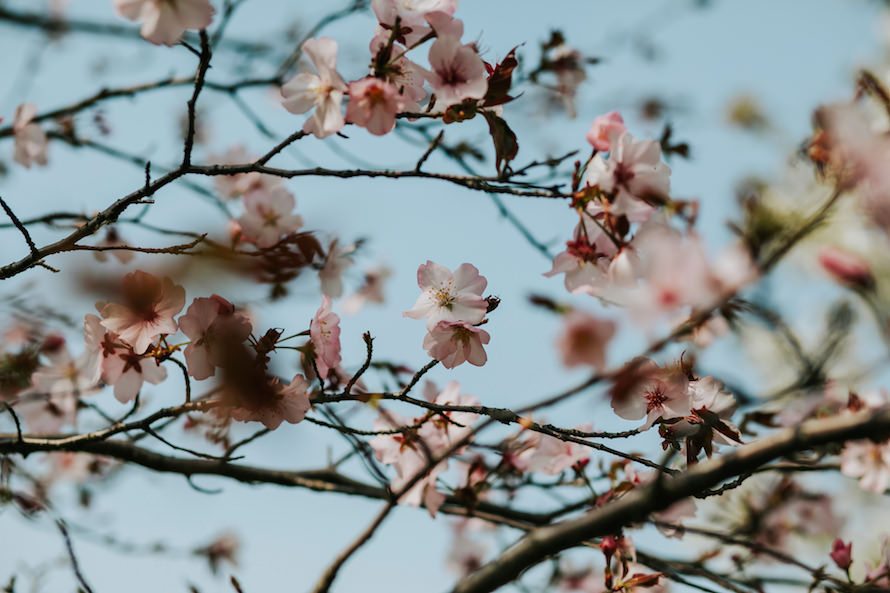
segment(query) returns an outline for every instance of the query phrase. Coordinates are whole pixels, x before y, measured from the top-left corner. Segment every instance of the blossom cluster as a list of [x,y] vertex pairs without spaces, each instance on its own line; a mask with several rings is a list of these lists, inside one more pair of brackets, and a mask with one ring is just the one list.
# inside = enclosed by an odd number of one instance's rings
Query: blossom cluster
[[[74,423],[80,397],[96,393],[103,386],[113,386],[114,395],[122,404],[136,400],[145,382],[157,385],[167,378],[168,372],[163,364],[184,346],[185,372],[198,381],[221,375],[223,393],[219,414],[240,421],[260,421],[269,429],[277,428],[284,421],[298,424],[309,409],[309,382],[299,373],[287,385],[269,372],[269,354],[279,344],[280,332],[271,329],[259,340],[253,336],[253,322],[249,315],[218,295],[195,298],[184,314],[180,315],[185,305],[185,289],[168,278],[160,279],[139,269],[123,278],[120,302],[97,303],[98,315],[87,314],[84,319],[84,348],[80,355],[73,358],[61,336],[48,336],[41,348],[41,355],[47,361],[32,372],[28,385],[18,393],[19,408],[33,431],[52,432]],[[324,295],[322,305],[310,323],[309,340],[302,349],[310,354],[323,378],[340,363],[339,318],[331,312],[331,299]],[[171,343],[170,338],[180,332],[189,339],[183,343]]]
[[467,263],[461,264],[454,272],[430,260],[418,268],[417,276],[418,284],[422,291],[413,308],[402,314],[413,319],[426,319],[428,333],[423,342],[423,347],[431,357],[439,361],[447,368],[453,368],[465,362],[478,366],[483,366],[488,359],[483,346],[490,342],[490,334],[477,326],[485,322],[485,316],[490,308],[489,301],[482,296],[488,281],[478,273],[478,269]]

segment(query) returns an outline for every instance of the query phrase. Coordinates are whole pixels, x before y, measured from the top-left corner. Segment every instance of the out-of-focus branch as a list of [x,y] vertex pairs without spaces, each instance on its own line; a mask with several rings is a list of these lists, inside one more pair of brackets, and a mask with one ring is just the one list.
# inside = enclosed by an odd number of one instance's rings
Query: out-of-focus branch
[[532,531],[498,557],[464,579],[453,589],[453,593],[480,593],[493,591],[517,578],[523,571],[552,555],[590,539],[618,532],[624,526],[641,521],[651,513],[663,510],[680,500],[717,485],[726,480],[751,471],[773,460],[823,445],[867,438],[882,440],[890,436],[890,408],[874,412],[866,412],[810,421],[795,427],[784,429],[753,443],[702,463],[678,476],[663,478],[646,487],[634,491],[617,501],[591,511],[582,516]]

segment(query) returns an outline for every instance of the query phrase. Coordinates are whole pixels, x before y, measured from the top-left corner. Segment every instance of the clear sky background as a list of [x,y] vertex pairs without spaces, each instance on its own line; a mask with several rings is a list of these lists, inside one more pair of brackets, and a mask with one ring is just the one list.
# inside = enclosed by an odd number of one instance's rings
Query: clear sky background
[[[583,137],[594,115],[618,108],[636,137],[657,136],[665,120],[644,121],[639,102],[650,95],[666,99],[676,138],[690,143],[692,159],[671,161],[673,195],[701,200],[699,229],[711,247],[724,245],[730,236],[723,222],[735,213],[733,186],[746,175],[780,175],[786,158],[807,134],[812,107],[851,96],[854,69],[883,52],[878,2],[846,0],[714,0],[704,9],[689,1],[596,1],[464,0],[456,15],[465,21],[465,39],[480,39],[488,60],[500,58],[520,42],[527,66],[536,64],[539,44],[556,27],[583,54],[601,58],[578,93],[576,119],[546,108],[542,91],[530,89],[503,114],[520,138],[519,164],[575,149],[590,150]],[[429,259],[453,268],[465,261],[476,265],[503,304],[490,318],[489,364],[482,368],[435,369],[428,377],[442,385],[453,379],[488,405],[517,407],[543,398],[583,379],[585,372],[562,370],[552,344],[559,330],[557,319],[526,304],[531,291],[564,298],[561,278],[542,278],[551,264],[502,219],[487,196],[442,183],[419,180],[334,180],[305,178],[289,182],[307,227],[346,240],[371,239],[346,278],[349,293],[359,286],[362,270],[382,261],[394,270],[384,307],[368,307],[356,316],[341,315],[345,366],[356,369],[363,359],[362,331],[372,332],[379,357],[422,366],[424,323],[401,318],[417,297],[416,267]],[[224,490],[220,495],[199,494],[181,478],[133,467],[99,490],[91,509],[76,509],[73,490],[60,489],[64,517],[133,542],[161,541],[187,549],[229,529],[244,541],[236,574],[248,593],[308,589],[335,555],[371,520],[381,502],[267,486],[249,487],[219,479],[197,478],[199,486]],[[44,35],[0,24],[0,113],[10,122],[16,105],[28,99],[42,110],[70,104],[104,85],[118,86],[193,72],[195,58],[183,48],[157,48],[145,42],[75,34],[49,43]],[[101,155],[52,143],[49,169],[25,170],[11,162],[12,140],[4,139],[0,151],[11,171],[0,179],[0,192],[22,218],[57,209],[93,211],[142,185],[142,170]],[[373,541],[349,562],[334,587],[335,591],[444,591],[452,580],[443,563],[450,540],[447,516],[431,520],[424,511],[401,507]],[[228,585],[189,557],[123,555],[74,535],[83,570],[96,591],[177,592],[194,583],[203,591],[228,591]],[[179,158],[178,125],[191,89],[181,88],[107,103],[102,112],[114,131],[104,142],[164,165]],[[175,279],[186,286],[189,300],[215,292],[256,309],[261,326],[303,330],[320,302],[317,280],[307,277],[294,282],[291,299],[271,306],[263,302],[267,287],[190,268]],[[305,139],[273,162],[283,167],[323,166],[412,168],[421,152],[393,135],[380,139],[350,127],[349,138]],[[94,297],[74,288],[77,275],[157,269],[158,260],[139,255],[129,268],[80,256],[51,258],[62,274],[36,269],[0,285],[0,295],[28,290],[34,299],[77,318],[92,311]],[[14,573],[24,576],[48,559],[65,558],[61,540],[47,516],[28,522],[7,506],[0,509],[0,583]],[[282,428],[246,450],[248,464],[295,469],[318,467],[344,451],[344,443],[305,423]],[[247,0],[229,27],[231,37],[274,40],[295,22],[304,30],[335,3]],[[259,154],[275,143],[257,132],[227,97],[206,92],[200,103],[211,137],[197,160],[241,142]],[[159,192],[149,220],[162,226],[222,234],[225,221],[203,198],[177,186]],[[557,253],[571,232],[574,217],[565,204],[535,199],[510,199],[509,209]],[[324,31],[340,42],[340,70],[348,81],[363,75],[374,22],[370,12],[342,20]],[[591,421],[597,429],[627,428],[596,392],[546,417],[565,426]],[[726,125],[726,103],[743,92],[756,97],[773,126],[756,137]],[[286,113],[266,90],[243,93],[245,99],[279,138],[293,132],[304,118]],[[489,156],[480,171],[494,171],[487,129],[482,120],[447,129],[447,139],[466,138]],[[630,322],[622,321],[622,333],[609,355],[612,365],[641,348],[648,337]],[[70,0],[70,15],[115,22],[110,0]],[[145,390],[150,406],[171,405],[181,398],[179,373],[172,372],[166,385]],[[22,257],[27,249],[14,231],[0,232],[0,264]],[[71,572],[64,566],[51,570],[40,591],[73,590]],[[208,78],[226,82],[239,76],[238,62],[222,54]],[[120,230],[135,243],[161,245],[165,240],[126,227]],[[454,165],[434,154],[426,170],[454,171]],[[95,400],[108,410],[121,410],[109,391]],[[578,300],[587,310],[622,318],[588,299]],[[294,360],[279,358],[281,375],[295,373]],[[54,233],[35,228],[38,244],[53,239]],[[97,138],[88,117],[80,119],[80,130]],[[737,367],[736,362],[714,356],[714,367]],[[43,6],[37,2],[6,2],[7,6]],[[237,434],[249,435],[255,427],[239,426]],[[188,436],[176,442],[201,446]]]

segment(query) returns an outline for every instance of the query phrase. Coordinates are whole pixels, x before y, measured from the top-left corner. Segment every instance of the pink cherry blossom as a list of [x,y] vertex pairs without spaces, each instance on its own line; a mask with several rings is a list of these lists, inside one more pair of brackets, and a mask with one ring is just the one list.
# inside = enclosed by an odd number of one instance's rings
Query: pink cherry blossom
[[438,104],[443,108],[460,103],[467,99],[481,99],[485,96],[488,86],[484,63],[472,46],[462,44],[458,38],[450,35],[436,39],[430,48],[429,61],[431,69],[426,76],[436,96]]
[[157,385],[164,381],[167,377],[167,370],[163,367],[153,358],[138,354],[131,348],[116,347],[117,338],[116,334],[110,332],[106,334],[105,351],[110,353],[105,356],[103,364],[103,378],[106,383],[114,386],[114,396],[122,403],[126,403],[135,399],[145,382]]
[[598,116],[594,119],[591,127],[586,136],[587,139],[595,149],[602,152],[610,151],[611,143],[627,130],[620,113],[615,110],[606,114]]
[[150,274],[138,270],[125,276],[123,280],[123,292],[124,304],[109,303],[103,306],[100,311],[103,318],[102,325],[119,335],[121,339],[131,345],[137,354],[144,353],[157,335],[177,333],[177,324],[172,318],[180,312],[185,303],[185,290],[165,277],[162,282]]
[[[434,518],[439,508],[446,498],[445,494],[438,492],[435,487],[438,475],[447,469],[447,462],[443,461],[437,464],[403,494],[399,501],[417,508],[421,503]],[[395,467],[398,477],[392,481],[390,487],[395,492],[401,491],[419,474],[426,471],[430,460],[422,448],[409,448],[402,453]]]
[[13,121],[14,143],[14,151],[13,160],[23,166],[30,169],[32,162],[42,166],[47,165],[47,156],[48,140],[45,132],[39,124],[31,121],[36,116],[36,106],[31,103],[22,103],[16,108]]
[[367,77],[360,80],[349,83],[349,101],[347,105],[346,118],[350,122],[366,128],[371,133],[375,135],[385,135],[393,130],[395,126],[395,115],[405,109],[405,99],[394,84],[374,77]]
[[[539,433],[534,433],[529,441],[530,447],[524,451],[520,455],[525,465],[525,470],[534,472],[539,471],[549,475],[557,475],[580,462],[589,458],[591,449],[580,444],[569,441],[564,441],[552,436]],[[589,423],[575,427],[576,430],[588,432],[593,429]]]
[[841,471],[844,475],[855,478],[860,478],[860,485],[862,489],[879,494],[885,492],[890,484],[890,440],[878,444],[868,440],[847,442],[841,454]]
[[52,359],[51,364],[39,367],[31,377],[33,389],[38,392],[63,397],[71,396],[76,398],[97,391],[97,385],[99,378],[99,371],[95,354],[86,350],[74,359],[70,354],[67,347],[63,346],[60,353]]
[[637,320],[648,323],[666,314],[685,306],[700,307],[711,305],[720,294],[721,285],[714,277],[706,259],[703,246],[695,234],[684,235],[668,225],[654,220],[639,229],[633,243],[639,256],[640,265],[637,270],[642,279],[642,286],[632,288],[632,294],[628,295],[627,301],[634,312]]
[[185,313],[179,320],[179,328],[191,341],[185,348],[184,353],[189,374],[197,380],[202,380],[214,375],[216,366],[222,365],[225,359],[226,349],[244,342],[250,334],[252,327],[249,319],[241,313],[236,313],[234,305],[218,295],[213,295],[209,298],[196,298]]
[[441,321],[464,321],[470,324],[475,324],[481,322],[487,310],[487,303],[481,296],[487,285],[487,280],[479,274],[477,268],[467,263],[461,264],[453,273],[447,268],[428,260],[426,264],[419,266],[417,274],[419,288],[423,291],[412,309],[403,313],[403,316],[415,319],[427,318],[427,329],[431,330]]
[[57,433],[64,426],[74,424],[77,414],[78,400],[71,391],[62,391],[55,393],[42,393],[32,387],[19,393],[14,409],[23,419],[31,432],[44,434]]
[[[115,226],[108,226],[106,232],[105,237],[97,245],[97,247],[129,247],[129,245],[120,235]],[[126,264],[130,262],[134,257],[134,253],[127,249],[113,249],[108,252],[121,263]],[[93,254],[96,260],[105,263],[108,259],[107,252],[103,251],[94,251]]]
[[277,244],[282,236],[295,232],[304,225],[301,216],[292,214],[296,204],[294,196],[281,185],[267,190],[251,192],[244,199],[245,211],[239,219],[243,240],[253,243],[260,248],[268,248]]
[[[544,276],[551,277],[561,273],[565,274],[564,283],[567,290],[572,294],[583,293],[601,297],[611,284],[610,261],[618,252],[616,245],[600,226],[588,220],[586,212],[573,233],[573,240],[566,242],[566,250],[556,255],[551,268]],[[594,208],[590,210],[592,216],[599,216],[601,209]]]
[[481,567],[488,552],[488,546],[481,542],[468,536],[463,530],[456,533],[448,554],[446,558],[446,565],[449,570],[460,578],[462,578]]
[[692,402],[689,391],[689,381],[683,369],[677,365],[663,369],[648,359],[638,364],[636,370],[637,382],[633,389],[624,397],[619,398],[613,397],[611,403],[613,409],[619,417],[629,420],[646,419],[643,428],[648,429],[659,419],[682,418],[690,414]]
[[439,11],[449,15],[454,13],[457,8],[458,0],[371,0],[371,7],[379,23],[375,39],[380,38],[384,42],[390,37],[397,17],[400,29],[397,39],[410,46],[421,40],[430,30],[426,22],[426,16],[430,13]]
[[[405,430],[399,433],[382,435],[377,435],[369,442],[380,462],[394,466],[398,476],[391,484],[391,490],[397,491],[403,488],[418,472],[424,471],[431,458],[445,450],[444,441],[437,428],[429,423],[425,423],[423,433],[417,429]],[[435,490],[436,476],[447,469],[447,459],[435,465],[430,474],[419,480],[399,501],[414,506],[424,505],[433,517],[446,496]],[[374,430],[381,431],[406,428],[418,424],[418,419],[410,420],[392,412],[382,409],[374,424]],[[433,440],[427,440],[431,435]]]
[[175,45],[187,29],[198,30],[207,28],[210,24],[215,11],[209,0],[113,0],[117,12],[125,18],[142,22],[140,33],[147,40],[156,45]]
[[827,272],[838,282],[842,284],[864,287],[870,286],[874,281],[870,264],[863,258],[855,254],[833,246],[826,246],[819,251],[818,258],[819,262],[823,269]]
[[337,368],[341,361],[340,350],[340,318],[332,312],[332,301],[328,295],[323,295],[321,304],[310,324],[310,339],[314,349],[315,357],[315,363],[322,378],[326,378],[330,370]]
[[601,319],[580,311],[573,310],[565,316],[563,331],[558,340],[557,344],[562,356],[563,364],[568,367],[584,364],[589,365],[598,370],[604,369],[606,362],[606,349],[609,342],[615,333],[616,327],[614,322]]
[[411,27],[424,24],[427,14],[434,12],[442,12],[450,15],[454,13],[458,5],[458,0],[372,0],[371,6],[380,24],[392,27],[397,16],[400,20],[401,26]]
[[339,131],[346,124],[341,109],[341,103],[348,86],[336,69],[337,51],[337,42],[329,38],[310,38],[301,47],[302,52],[307,55],[314,65],[319,74],[299,73],[281,88],[282,102],[285,108],[292,113],[299,114],[305,113],[315,107],[314,113],[304,124],[303,131],[313,134],[319,138],[327,137]]
[[344,246],[339,246],[339,241],[336,239],[330,243],[322,269],[319,272],[322,293],[333,298],[339,298],[343,293],[343,282],[341,277],[344,270],[353,264],[352,255],[356,249],[356,244],[351,244]]
[[454,322],[440,321],[426,336],[423,343],[423,347],[431,357],[439,361],[447,368],[451,369],[465,362],[478,366],[483,366],[488,359],[482,345],[488,344],[490,337],[486,331],[461,321]]
[[[382,463],[390,465],[396,463],[403,450],[413,446],[413,442],[417,437],[416,430],[399,433],[375,435],[370,441],[370,445],[374,451],[375,458]],[[410,427],[416,424],[413,419],[406,418],[394,412],[381,408],[379,413],[373,424],[373,431],[388,431]]]
[[[472,435],[472,425],[479,417],[478,413],[467,411],[446,411],[441,414],[449,419],[447,420],[439,416],[426,423],[419,431],[420,436],[437,452],[448,450],[466,437]],[[434,399],[434,403],[440,406],[462,406],[469,407],[482,405],[476,396],[461,393],[461,385],[455,381],[451,381],[445,387]],[[427,387],[430,392],[435,392],[436,388],[434,384],[428,382]],[[458,454],[463,452],[464,446],[454,452]]]
[[[229,199],[244,195],[256,191],[267,191],[281,184],[281,178],[272,175],[264,174],[255,171],[231,175],[217,175],[213,177],[214,184],[219,192],[224,198]],[[209,157],[209,162],[224,165],[241,165],[255,161],[256,157],[249,154],[243,145],[238,144],[233,146],[221,155]]]
[[624,215],[631,222],[643,222],[649,218],[656,205],[668,199],[670,191],[670,168],[661,161],[661,148],[658,142],[650,139],[638,141],[625,131],[610,147],[609,159],[605,159],[599,154],[594,157],[587,169],[587,185],[598,188],[611,197],[609,212],[617,216]]
[[385,303],[385,298],[383,290],[385,283],[392,274],[392,270],[386,266],[377,266],[367,271],[364,275],[364,282],[360,289],[346,300],[343,305],[344,310],[349,314],[355,314],[363,307],[366,302],[381,304]]
[[258,421],[264,424],[269,430],[276,430],[284,420],[294,425],[304,419],[306,413],[311,407],[308,396],[308,384],[304,376],[297,373],[289,385],[282,385],[277,377],[272,378],[262,387],[257,391],[262,391],[258,398],[247,406],[232,408],[229,413],[233,419],[244,422],[251,421]]

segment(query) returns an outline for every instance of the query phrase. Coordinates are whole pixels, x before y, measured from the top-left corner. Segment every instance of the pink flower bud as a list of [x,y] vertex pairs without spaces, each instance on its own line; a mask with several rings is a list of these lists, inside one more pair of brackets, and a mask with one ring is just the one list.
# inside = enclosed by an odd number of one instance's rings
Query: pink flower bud
[[829,273],[839,283],[859,286],[864,288],[872,285],[874,281],[869,263],[864,259],[857,255],[838,248],[829,246],[822,249],[818,255],[819,262],[825,271]]
[[595,118],[590,129],[586,135],[587,140],[599,151],[604,152],[609,151],[611,146],[612,141],[626,131],[626,127],[620,114],[616,111],[611,112]]
[[852,553],[852,542],[845,544],[839,537],[833,541],[831,554],[830,556],[837,566],[843,570],[847,571],[852,563],[851,551]]

